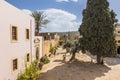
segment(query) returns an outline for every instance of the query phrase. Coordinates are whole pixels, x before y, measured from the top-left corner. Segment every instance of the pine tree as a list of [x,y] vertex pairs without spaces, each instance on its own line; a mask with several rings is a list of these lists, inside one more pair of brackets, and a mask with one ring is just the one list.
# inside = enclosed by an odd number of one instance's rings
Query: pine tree
[[103,58],[109,56],[115,56],[117,52],[117,49],[116,44],[114,31],[115,27],[114,26],[115,22],[117,22],[116,17],[115,19],[116,14],[115,14],[112,9],[111,11],[109,8],[109,4],[108,0],[89,0],[87,1],[87,5],[86,9],[83,10],[83,16],[82,23],[79,29],[79,31],[82,36],[82,38],[80,40],[80,45],[81,49],[83,52],[87,51],[94,55],[97,55],[97,63],[99,64],[103,64]]

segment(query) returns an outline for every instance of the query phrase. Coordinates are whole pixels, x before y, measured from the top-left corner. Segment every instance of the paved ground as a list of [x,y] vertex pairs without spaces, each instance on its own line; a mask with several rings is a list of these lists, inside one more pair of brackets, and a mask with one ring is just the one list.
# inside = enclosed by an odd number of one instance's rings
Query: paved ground
[[[72,63],[68,63],[68,59],[69,60],[71,56],[68,54],[67,53],[67,58],[66,62],[63,62],[63,54],[58,55],[52,58],[51,57],[51,62],[43,67],[42,72],[41,70],[42,75],[40,80],[120,80],[120,58],[106,58],[105,61],[105,65],[98,65],[94,63],[92,63],[96,61],[91,62],[91,58],[90,57],[89,58],[90,54],[83,54],[79,53],[81,54],[77,54],[76,58],[79,60]],[[64,53],[65,51],[66,50],[59,49],[58,52],[60,53]],[[96,58],[92,56],[91,56],[92,58]]]

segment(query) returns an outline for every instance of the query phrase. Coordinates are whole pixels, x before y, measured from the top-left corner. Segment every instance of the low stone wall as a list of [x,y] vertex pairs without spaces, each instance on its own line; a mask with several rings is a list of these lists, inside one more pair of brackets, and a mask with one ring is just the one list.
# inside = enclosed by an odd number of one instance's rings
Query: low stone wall
[[52,41],[47,40],[45,41],[43,41],[43,55],[46,55],[44,54],[48,55],[49,53],[51,42]]
[[43,42],[43,55],[46,55],[44,54],[49,55],[50,54],[49,50],[50,52],[50,46],[56,46],[58,44],[58,40],[46,40],[44,41]]

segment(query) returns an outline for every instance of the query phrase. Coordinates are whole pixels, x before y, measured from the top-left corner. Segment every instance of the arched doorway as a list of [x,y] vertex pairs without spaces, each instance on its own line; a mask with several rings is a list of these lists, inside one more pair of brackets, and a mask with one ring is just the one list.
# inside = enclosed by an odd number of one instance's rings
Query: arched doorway
[[34,41],[35,45],[35,56],[36,60],[39,60],[40,56],[40,41],[37,37]]
[[39,56],[40,50],[39,52],[39,47],[36,47],[36,60],[40,59],[39,58]]

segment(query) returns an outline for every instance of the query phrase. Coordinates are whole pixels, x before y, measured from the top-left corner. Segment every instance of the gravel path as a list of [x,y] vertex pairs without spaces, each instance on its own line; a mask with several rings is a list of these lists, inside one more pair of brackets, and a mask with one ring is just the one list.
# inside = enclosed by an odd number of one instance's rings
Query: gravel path
[[[91,58],[89,57],[90,55],[89,56],[85,54],[77,54],[76,58],[78,59],[77,61],[70,63],[68,63],[68,59],[69,60],[71,56],[68,54],[67,53],[67,58],[66,62],[63,62],[63,54],[59,54],[52,58],[51,59],[50,57],[51,61],[49,64],[44,65],[42,71],[41,70],[42,75],[40,80],[120,80],[120,58],[106,58],[105,61],[105,65],[98,65],[92,62],[91,63]],[[63,53],[66,51],[61,49],[60,49],[59,48],[58,53]]]

